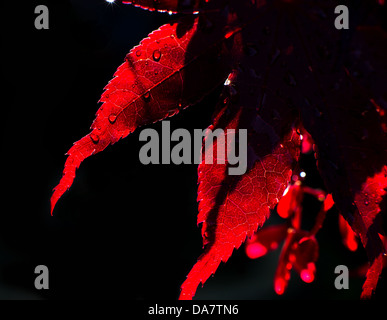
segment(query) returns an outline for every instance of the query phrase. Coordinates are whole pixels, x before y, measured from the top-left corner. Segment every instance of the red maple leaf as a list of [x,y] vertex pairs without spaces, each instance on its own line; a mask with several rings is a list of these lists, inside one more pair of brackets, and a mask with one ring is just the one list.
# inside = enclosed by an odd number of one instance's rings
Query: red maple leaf
[[[198,196],[199,206],[198,223],[202,223],[202,232],[205,248],[182,286],[181,299],[192,299],[199,283],[203,283],[215,272],[221,261],[226,262],[233,252],[263,224],[284,193],[300,154],[300,134],[305,132],[309,145],[303,145],[303,150],[310,151],[310,146],[314,142],[318,168],[329,192],[340,212],[352,229],[360,238],[371,263],[361,297],[369,298],[376,287],[381,270],[384,247],[379,235],[383,233],[380,222],[381,212],[380,203],[385,200],[387,181],[387,121],[385,111],[386,33],[378,27],[366,28],[358,25],[363,13],[372,9],[375,4],[365,1],[358,7],[351,4],[351,22],[350,31],[334,29],[334,1],[310,0],[284,0],[260,1],[250,0],[170,1],[169,0],[124,1],[146,9],[185,14],[175,22],[165,25],[153,32],[137,46],[132,49],[107,86],[100,100],[102,104],[92,125],[90,133],[75,143],[68,153],[63,176],[51,199],[51,213],[60,196],[72,185],[76,170],[84,159],[103,150],[143,125],[162,120],[199,101],[215,88],[225,82],[225,87],[215,114],[212,128],[233,129],[246,129],[248,133],[248,170],[243,176],[230,176],[227,171],[229,163],[200,164]],[[313,236],[322,225],[323,218],[310,233],[296,232],[287,238],[278,271],[278,292],[282,292],[286,279],[286,263],[292,255],[296,257],[292,264],[309,281],[314,274],[314,262],[317,258],[317,244]],[[279,210],[285,216],[296,210],[295,202],[290,198]]]

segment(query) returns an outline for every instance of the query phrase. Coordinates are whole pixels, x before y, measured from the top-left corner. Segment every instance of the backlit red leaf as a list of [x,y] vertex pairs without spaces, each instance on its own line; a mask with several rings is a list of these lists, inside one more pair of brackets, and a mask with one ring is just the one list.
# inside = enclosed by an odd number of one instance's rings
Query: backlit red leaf
[[300,183],[296,183],[293,185],[289,186],[284,195],[279,202],[277,208],[277,212],[281,218],[288,218],[294,214],[297,210],[300,210],[302,200],[303,196],[304,193]]
[[281,225],[276,225],[268,226],[262,229],[257,231],[253,236],[246,241],[246,245],[245,249],[246,253],[249,258],[254,259],[258,258],[264,255],[269,251],[277,249],[280,243],[286,238],[288,226],[285,224]]
[[343,240],[343,244],[351,251],[356,251],[358,247],[358,243],[356,238],[357,236],[348,223],[342,216],[343,215],[339,215],[339,229]]
[[[268,217],[271,209],[277,204],[290,180],[292,168],[300,153],[300,140],[295,128],[291,126],[293,119],[288,105],[279,103],[276,108],[284,111],[284,118],[280,121],[273,120],[266,112],[266,106],[262,106],[260,113],[254,107],[255,95],[261,94],[260,89],[254,94],[242,94],[249,92],[252,87],[259,88],[260,82],[251,78],[251,74],[235,71],[229,77],[221,105],[225,104],[215,117],[213,129],[220,128],[225,129],[247,129],[256,133],[247,137],[248,171],[242,176],[230,176],[227,171],[228,166],[227,159],[225,164],[207,164],[203,163],[199,165],[199,181],[198,196],[199,206],[198,223],[202,223],[202,233],[205,250],[189,273],[186,280],[182,285],[180,299],[191,299],[194,295],[199,284],[205,282],[217,269],[221,261],[226,262],[231,255],[234,248],[238,248],[247,237],[251,237],[258,227],[262,225]],[[214,149],[217,144],[215,140]]]
[[[166,25],[152,33],[137,46],[133,48],[127,56],[125,62],[120,66],[107,86],[100,100],[103,104],[97,112],[97,116],[91,127],[92,132],[76,142],[68,152],[68,156],[62,178],[58,186],[54,190],[51,200],[51,213],[59,198],[72,184],[76,170],[84,159],[103,150],[109,145],[114,143],[123,138],[140,126],[164,119],[199,101],[208,93],[225,80],[229,69],[229,55],[225,42],[230,40],[224,38],[225,33],[233,33],[233,29],[224,30],[224,18],[220,16],[213,17],[215,26],[208,33],[201,17],[184,17],[178,22]],[[206,70],[213,70],[209,75]]]

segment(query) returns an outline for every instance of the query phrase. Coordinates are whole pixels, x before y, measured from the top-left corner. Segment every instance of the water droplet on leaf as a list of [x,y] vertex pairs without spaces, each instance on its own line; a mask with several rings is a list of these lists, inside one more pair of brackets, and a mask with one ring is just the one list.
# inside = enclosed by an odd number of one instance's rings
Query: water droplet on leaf
[[159,50],[155,50],[153,53],[153,58],[155,61],[159,61],[161,57],[161,52]]
[[115,123],[117,116],[114,114],[110,114],[108,118],[108,119],[111,124]]
[[91,132],[90,137],[93,143],[95,143],[95,144],[99,142],[99,136],[97,134],[93,133],[92,134]]
[[149,91],[147,92],[143,95],[143,99],[147,102],[150,101],[151,95],[150,97],[150,92]]

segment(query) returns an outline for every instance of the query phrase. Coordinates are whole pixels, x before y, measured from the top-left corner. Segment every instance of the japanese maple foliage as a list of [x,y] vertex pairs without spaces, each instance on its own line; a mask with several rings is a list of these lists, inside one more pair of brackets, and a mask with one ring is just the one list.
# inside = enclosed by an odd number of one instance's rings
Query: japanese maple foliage
[[[135,0],[123,2],[151,10],[185,13],[177,21],[160,27],[130,51],[106,87],[90,133],[75,143],[69,151],[62,178],[51,197],[51,213],[60,196],[72,185],[76,170],[84,159],[105,149],[141,126],[164,119],[201,100],[204,96],[223,83],[224,88],[210,128],[248,129],[248,169],[243,176],[231,176],[227,174],[228,163],[200,164],[198,170],[198,194],[199,208],[198,223],[202,224],[204,251],[182,285],[180,299],[192,299],[199,283],[203,284],[222,262],[226,262],[234,251],[263,224],[282,197],[291,180],[292,172],[298,161],[301,148],[301,135],[305,137],[304,151],[309,153],[313,144],[318,167],[329,194],[322,210],[323,214],[335,203],[344,220],[340,224],[352,246],[354,234],[358,236],[366,250],[370,263],[362,294],[362,298],[370,298],[381,274],[385,247],[380,237],[383,233],[381,215],[387,187],[387,167],[386,66],[386,33],[378,26],[364,27],[365,13],[371,12],[378,4],[371,1],[347,1],[351,11],[350,30],[334,29],[334,9],[337,3],[330,0],[228,0],[195,0],[189,1]],[[272,240],[256,241],[256,256],[264,254],[285,240],[275,278],[275,291],[280,294],[286,289],[290,264],[307,283],[313,280],[319,247],[314,236],[323,223],[322,214],[311,232],[302,231],[297,221],[301,192],[293,186],[278,207],[280,215],[293,221],[291,230],[278,227]]]
[[[294,269],[299,275],[304,282],[309,283],[314,281],[316,270],[315,262],[317,261],[319,253],[319,248],[316,234],[321,228],[327,212],[331,209],[334,204],[331,194],[327,194],[322,190],[310,188],[302,183],[302,178],[296,175],[292,175],[292,182],[288,187],[284,195],[281,199],[277,207],[277,212],[281,218],[287,219],[286,223],[270,226],[259,230],[251,237],[246,242],[245,250],[247,255],[252,259],[258,258],[268,253],[269,251],[277,249],[282,241],[284,242],[282,248],[274,278],[274,290],[279,295],[284,294],[291,276],[291,270]],[[309,231],[301,229],[303,212],[303,202],[304,194],[312,195],[322,202],[319,212],[316,217],[314,225]],[[346,242],[348,233],[342,235]],[[346,224],[345,220],[342,221]]]

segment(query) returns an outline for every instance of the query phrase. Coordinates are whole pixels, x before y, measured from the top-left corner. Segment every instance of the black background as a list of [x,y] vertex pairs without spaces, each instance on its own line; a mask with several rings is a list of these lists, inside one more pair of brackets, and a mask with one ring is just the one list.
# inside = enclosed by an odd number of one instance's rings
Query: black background
[[[130,49],[149,33],[174,18],[166,14],[148,12],[128,5],[109,4],[102,0],[24,1],[2,2],[1,52],[2,95],[1,104],[1,163],[0,268],[0,299],[177,299],[180,286],[202,250],[200,230],[196,224],[197,205],[196,200],[197,182],[196,165],[142,165],[137,156],[142,145],[138,140],[139,130],[103,152],[84,161],[77,173],[73,186],[59,201],[52,217],[49,211],[49,201],[53,187],[59,182],[65,160],[65,153],[73,143],[88,133],[98,107],[97,102],[105,86]],[[272,282],[279,254],[278,250],[258,260],[249,260],[242,250],[238,250],[197,293],[196,299],[292,299],[296,298],[359,299],[363,279],[350,278],[350,290],[335,290],[333,283],[335,278],[334,267],[341,263],[353,268],[367,261],[362,248],[354,253],[348,252],[341,243],[337,221],[337,211],[331,210],[318,237],[320,248],[316,279],[312,284],[304,284],[294,272],[284,296],[275,295]],[[212,111],[221,90],[217,90],[198,105],[188,109],[171,119],[171,128],[204,129],[210,124]],[[34,268],[42,263],[50,270],[50,290],[36,290],[34,286]],[[50,13],[49,30],[36,30],[34,26],[34,8],[39,4],[47,5]],[[311,186],[322,187],[314,166],[313,155],[303,159],[301,165],[307,172],[307,181]],[[305,223],[310,226],[319,204],[312,199],[307,199],[304,212],[311,214]],[[386,279],[382,277],[376,297],[382,298],[386,292]],[[268,223],[277,223],[281,220],[274,213]],[[149,126],[160,131],[161,124]]]

